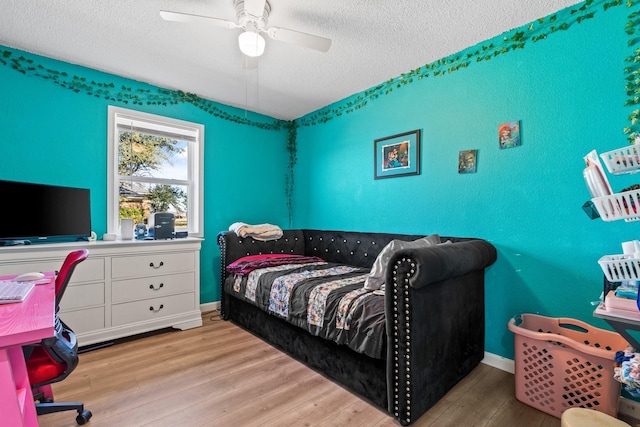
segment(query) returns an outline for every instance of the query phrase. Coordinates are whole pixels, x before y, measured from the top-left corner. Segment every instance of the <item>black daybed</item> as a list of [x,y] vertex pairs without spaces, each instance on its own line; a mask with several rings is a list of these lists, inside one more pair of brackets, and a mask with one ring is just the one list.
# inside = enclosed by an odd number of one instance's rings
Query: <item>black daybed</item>
[[[387,411],[405,426],[418,419],[481,361],[484,355],[484,269],[496,260],[496,249],[482,239],[297,229],[284,231],[278,240],[264,241],[240,237],[232,232],[221,232],[218,237],[222,265],[221,314],[223,319],[233,321]],[[365,286],[370,269],[381,271],[383,288]],[[443,244],[419,243],[433,237],[439,237]],[[385,262],[379,254],[388,245]]]

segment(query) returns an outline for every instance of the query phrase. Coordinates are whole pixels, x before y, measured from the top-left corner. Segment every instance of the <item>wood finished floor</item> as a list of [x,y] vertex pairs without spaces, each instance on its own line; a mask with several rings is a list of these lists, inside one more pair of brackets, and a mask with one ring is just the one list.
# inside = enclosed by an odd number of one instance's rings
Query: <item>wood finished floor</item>
[[[56,401],[80,400],[93,412],[89,427],[186,426],[316,426],[329,427],[352,426],[400,426],[387,414],[233,324],[219,319],[216,313],[203,314],[203,327],[182,331],[173,331],[145,337],[82,353],[79,366],[65,381],[53,385]],[[453,389],[436,405],[411,426],[418,427],[433,426],[558,427],[561,423],[558,419],[521,403],[514,398],[514,375],[481,363],[477,368]],[[38,418],[41,427],[76,427],[74,411],[63,413],[43,415]]]

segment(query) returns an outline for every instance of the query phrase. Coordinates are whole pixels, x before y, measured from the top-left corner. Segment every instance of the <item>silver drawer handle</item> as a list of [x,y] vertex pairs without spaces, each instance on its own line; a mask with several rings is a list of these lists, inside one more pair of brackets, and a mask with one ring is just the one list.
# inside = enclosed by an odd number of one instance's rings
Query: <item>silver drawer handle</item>
[[150,306],[149,310],[153,312],[158,312],[164,308],[163,304],[161,304],[157,310],[152,306]]
[[162,288],[164,285],[165,284],[161,283],[157,286],[159,287],[154,287],[154,285],[152,284],[149,285],[149,289],[156,291]]
[[154,265],[154,263],[152,262],[150,263],[150,267],[155,268],[156,268],[156,269],[161,267],[165,264],[161,261],[158,266]]

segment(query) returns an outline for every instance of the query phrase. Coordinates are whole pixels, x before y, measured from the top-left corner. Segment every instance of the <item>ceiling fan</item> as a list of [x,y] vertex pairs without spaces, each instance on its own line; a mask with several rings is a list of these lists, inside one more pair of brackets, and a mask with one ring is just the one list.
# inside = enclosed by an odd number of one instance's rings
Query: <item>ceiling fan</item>
[[266,0],[233,0],[236,11],[237,22],[225,19],[170,11],[161,10],[160,15],[164,20],[189,23],[205,23],[229,29],[241,28],[244,30],[239,36],[238,40],[240,49],[243,54],[249,57],[255,58],[260,56],[264,53],[265,41],[261,34],[265,33],[271,39],[312,49],[323,52],[327,52],[333,42],[327,38],[283,28],[275,27],[266,28],[271,8],[270,3]]

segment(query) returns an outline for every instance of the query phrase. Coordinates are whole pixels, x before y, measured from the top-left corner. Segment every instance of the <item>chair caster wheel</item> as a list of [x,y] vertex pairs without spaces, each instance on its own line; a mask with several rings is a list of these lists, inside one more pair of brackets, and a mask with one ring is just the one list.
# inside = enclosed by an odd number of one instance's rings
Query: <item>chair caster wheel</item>
[[92,415],[91,411],[87,410],[83,410],[76,418],[76,421],[78,425],[83,425],[87,423],[90,419]]

